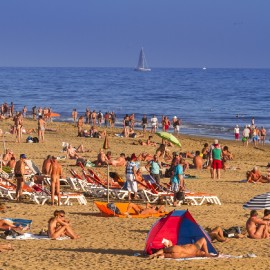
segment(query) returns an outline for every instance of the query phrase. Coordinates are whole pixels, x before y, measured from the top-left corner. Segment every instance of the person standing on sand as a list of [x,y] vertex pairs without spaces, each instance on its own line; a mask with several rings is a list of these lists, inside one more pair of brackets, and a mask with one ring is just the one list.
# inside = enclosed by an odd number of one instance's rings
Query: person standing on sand
[[216,176],[218,180],[219,178],[220,180],[220,171],[222,168],[222,150],[220,145],[219,144],[217,138],[212,146],[212,148],[210,154],[210,160],[212,161],[211,178],[214,179],[215,179]]
[[135,193],[134,194],[134,198],[136,198],[137,194],[137,190],[138,188],[136,180],[137,176],[137,165],[135,161],[137,156],[133,155],[130,160],[126,164],[126,178],[128,193],[128,199],[131,200],[131,192]]
[[237,140],[238,142],[239,138],[240,130],[238,125],[236,125],[234,129],[235,140]]
[[92,124],[95,128],[96,126],[97,114],[95,110],[93,110],[93,113],[92,111],[91,115]]
[[40,117],[39,115],[38,122],[38,134],[39,142],[44,142],[45,128],[46,123],[41,115]]
[[55,194],[58,198],[58,207],[60,204],[61,195],[60,192],[60,178],[62,178],[63,174],[62,170],[62,166],[57,162],[56,157],[52,156],[51,161],[51,163],[49,171],[51,178],[51,195],[52,207],[54,204],[54,200]]
[[250,130],[247,125],[246,125],[243,131],[242,136],[243,136],[242,140],[244,147],[245,145],[248,146],[250,135],[251,131],[250,133]]
[[50,171],[51,159],[51,155],[48,155],[46,159],[44,161],[42,167],[42,174],[47,175],[49,175]]
[[179,160],[177,159],[175,159],[173,166],[173,170],[171,180],[170,179],[171,185],[171,189],[174,194],[174,201],[173,205],[176,206],[180,199],[178,195],[180,192],[184,192],[185,191],[184,176],[183,178],[184,173],[183,170],[183,166],[179,164]]
[[78,130],[78,135],[76,136],[81,137],[83,136],[83,128],[84,120],[83,116],[80,116],[78,120],[77,126]]
[[261,127],[260,134],[260,141],[262,145],[265,145],[266,133],[266,129],[263,127]]
[[15,165],[14,172],[17,183],[16,192],[16,200],[19,201],[21,200],[22,192],[24,184],[25,166],[25,162],[26,156],[25,154],[21,154],[20,156],[20,160],[17,161]]
[[72,112],[72,116],[74,124],[75,125],[76,125],[78,114],[77,110],[76,109],[75,107]]
[[20,143],[21,141],[22,134],[22,130],[23,118],[21,113],[20,112],[14,117],[13,122],[14,120],[14,129],[16,137],[16,142]]
[[86,110],[85,115],[86,119],[85,123],[87,124],[91,124],[90,123],[91,112],[89,108],[86,108]]
[[148,123],[148,120],[146,115],[144,114],[142,118],[142,120],[141,124],[143,129],[143,133],[145,134]]
[[151,133],[156,133],[158,126],[158,120],[156,116],[154,114],[150,121],[151,123]]

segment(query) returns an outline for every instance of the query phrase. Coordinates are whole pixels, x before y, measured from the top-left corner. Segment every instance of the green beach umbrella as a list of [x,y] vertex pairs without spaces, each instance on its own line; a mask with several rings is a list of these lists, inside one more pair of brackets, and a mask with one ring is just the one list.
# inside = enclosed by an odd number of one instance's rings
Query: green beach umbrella
[[156,132],[156,136],[157,135],[163,139],[169,141],[174,144],[180,147],[181,147],[181,143],[179,141],[175,136],[170,133],[166,132]]

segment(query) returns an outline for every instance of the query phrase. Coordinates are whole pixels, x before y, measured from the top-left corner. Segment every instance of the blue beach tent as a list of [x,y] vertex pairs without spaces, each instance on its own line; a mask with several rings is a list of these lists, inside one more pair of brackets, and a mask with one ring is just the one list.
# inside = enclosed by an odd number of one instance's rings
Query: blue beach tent
[[211,242],[211,240],[207,233],[202,229],[194,219],[188,210],[174,210],[164,217],[158,220],[152,227],[148,234],[146,242],[145,253],[150,254],[160,249],[164,248],[162,241],[163,238],[171,240],[173,245],[179,245],[190,244],[194,243],[199,239],[203,237],[206,239],[209,253],[218,254]]

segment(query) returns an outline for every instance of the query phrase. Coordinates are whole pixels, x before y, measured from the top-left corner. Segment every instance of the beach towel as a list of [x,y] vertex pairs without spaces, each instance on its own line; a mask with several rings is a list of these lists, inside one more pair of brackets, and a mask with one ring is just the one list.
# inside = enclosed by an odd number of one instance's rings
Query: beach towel
[[[6,237],[6,240],[54,240],[45,235],[34,234],[28,233],[23,233],[25,234],[14,236],[10,235]],[[60,237],[55,240],[67,240],[71,238],[67,236],[63,236],[65,237]]]
[[180,261],[194,260],[211,259],[223,259],[238,258],[236,259],[243,258],[256,258],[257,256],[255,254],[251,253],[243,255],[237,255],[239,256],[235,255],[225,254],[220,254],[216,257],[197,257],[187,258],[183,258],[175,259],[167,258],[165,259]]

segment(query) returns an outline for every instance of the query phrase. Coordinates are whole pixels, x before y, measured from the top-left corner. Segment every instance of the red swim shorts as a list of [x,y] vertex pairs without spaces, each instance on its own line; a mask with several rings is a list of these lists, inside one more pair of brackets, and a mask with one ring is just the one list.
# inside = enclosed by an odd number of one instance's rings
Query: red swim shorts
[[239,133],[235,133],[235,139],[238,140],[239,138]]
[[222,169],[222,161],[220,160],[213,160],[212,164],[212,168],[215,169]]

